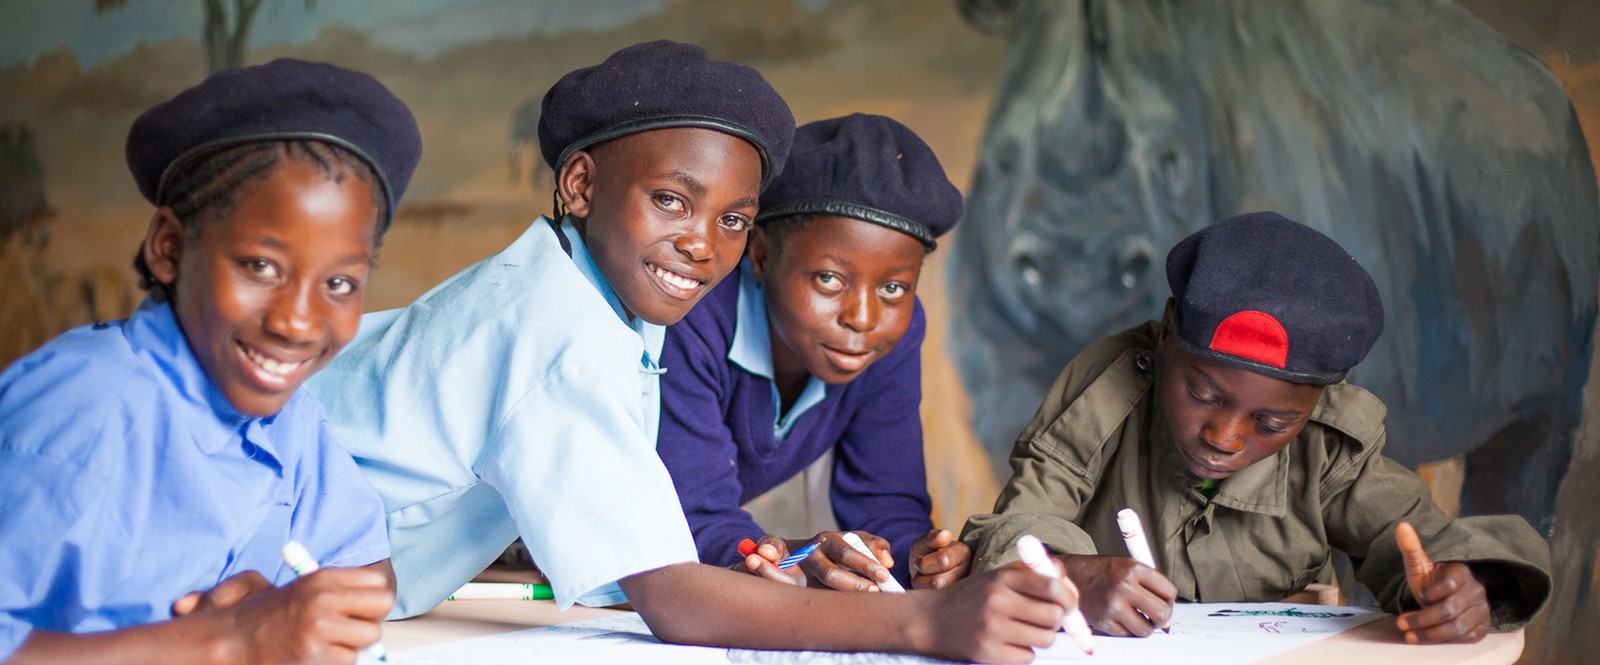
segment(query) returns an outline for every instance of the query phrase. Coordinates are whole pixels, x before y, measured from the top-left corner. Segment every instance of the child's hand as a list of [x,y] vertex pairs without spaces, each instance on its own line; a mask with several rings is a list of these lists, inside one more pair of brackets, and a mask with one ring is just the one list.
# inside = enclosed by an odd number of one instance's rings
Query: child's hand
[[256,571],[252,570],[231,576],[205,592],[190,592],[174,602],[171,609],[175,618],[198,612],[228,608],[246,598],[275,588],[273,584]]
[[797,566],[804,570],[809,579],[829,588],[852,591],[879,591],[876,581],[893,579],[889,567],[893,565],[889,544],[885,539],[863,531],[854,531],[874,554],[870,556],[857,550],[844,540],[842,532],[826,531],[818,534],[811,540],[820,544],[815,552]]
[[1177,593],[1176,587],[1163,574],[1128,557],[1085,555],[1073,555],[1061,558],[1065,570],[1081,591],[1081,608],[1090,626],[1097,632],[1114,636],[1148,636],[1154,630],[1170,621]]
[[221,621],[233,639],[232,661],[255,663],[355,662],[358,652],[381,638],[381,623],[393,606],[394,594],[388,589],[386,576],[379,570],[360,568],[324,568],[296,580],[285,586],[254,594],[227,608],[193,616]]
[[940,529],[934,529],[915,540],[910,549],[910,568],[912,585],[916,588],[943,588],[966,576],[970,569],[970,547],[957,540],[951,531]]
[[776,564],[790,554],[786,541],[778,536],[767,534],[760,539],[754,552],[746,556],[744,560],[731,566],[733,570],[744,572],[775,581],[801,586],[806,586],[805,574],[799,564],[787,570],[780,569]]
[[1426,644],[1450,642],[1478,642],[1488,634],[1491,613],[1486,591],[1467,565],[1455,562],[1435,563],[1426,553],[1414,528],[1405,521],[1396,526],[1396,540],[1404,561],[1407,580],[1411,593],[1423,609],[1402,614],[1397,621],[1407,643]]
[[933,622],[931,652],[955,661],[992,663],[1031,662],[1034,656],[1033,649],[1046,648],[1054,643],[1066,612],[1077,605],[1078,599],[1060,579],[1042,576],[1018,563],[961,580],[944,590],[912,593],[923,598],[935,598],[935,604],[928,614]]

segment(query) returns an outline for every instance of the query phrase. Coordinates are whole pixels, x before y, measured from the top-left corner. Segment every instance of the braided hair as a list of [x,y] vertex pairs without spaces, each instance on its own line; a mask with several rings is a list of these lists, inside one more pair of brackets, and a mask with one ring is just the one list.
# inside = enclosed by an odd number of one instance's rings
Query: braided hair
[[[333,144],[313,140],[291,139],[253,142],[222,148],[187,162],[174,172],[157,205],[170,208],[184,228],[186,240],[195,240],[206,222],[232,214],[238,203],[251,186],[267,179],[286,158],[316,167],[322,175],[336,183],[342,183],[347,176],[352,176],[369,186],[377,220],[389,219],[389,211],[383,188],[376,173],[370,165],[350,151]],[[145,260],[141,249],[134,256],[134,268],[140,274],[139,287],[147,291],[155,302],[166,302],[170,297],[168,287],[157,280]],[[384,226],[380,223],[377,240],[381,242]]]

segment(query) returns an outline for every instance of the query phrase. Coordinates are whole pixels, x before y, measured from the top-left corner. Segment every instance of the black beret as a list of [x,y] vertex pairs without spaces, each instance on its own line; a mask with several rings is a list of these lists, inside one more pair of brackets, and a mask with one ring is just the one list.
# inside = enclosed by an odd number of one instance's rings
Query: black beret
[[[126,160],[142,193],[152,204],[161,205],[167,181],[186,163],[215,150],[251,142],[292,139],[316,140],[340,146],[366,161],[378,175],[391,217],[409,182],[421,153],[421,137],[415,120],[406,105],[371,76],[329,64],[282,58],[263,65],[224,70],[139,115],[130,130],[126,146]],[[390,220],[383,219],[379,229],[386,230]]]
[[1336,383],[1368,353],[1384,327],[1383,307],[1374,280],[1339,244],[1321,233],[1273,212],[1255,212],[1221,220],[1185,238],[1168,254],[1167,276],[1176,304],[1179,344],[1188,351],[1294,383],[1320,385]]
[[757,222],[763,222],[791,215],[818,214],[845,216],[879,224],[911,235],[931,250],[936,246],[935,239],[952,228],[962,215],[962,198],[958,189],[950,182],[932,150],[908,128],[888,117],[860,113],[811,123],[796,130],[793,148],[783,174],[762,193]]
[[542,99],[538,132],[542,156],[557,173],[571,152],[629,134],[673,127],[699,127],[717,130],[742,138],[756,147],[762,161],[763,187],[782,169],[793,138],[795,123],[787,104],[755,69],[739,64],[710,60],[702,47],[660,40],[626,47],[595,66],[574,70],[555,83]]

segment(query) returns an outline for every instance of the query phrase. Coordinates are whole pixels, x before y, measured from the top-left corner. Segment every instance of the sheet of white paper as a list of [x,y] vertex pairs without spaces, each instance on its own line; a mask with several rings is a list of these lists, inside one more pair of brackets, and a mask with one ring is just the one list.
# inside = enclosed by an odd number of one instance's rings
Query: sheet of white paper
[[1095,635],[1095,656],[1084,655],[1063,635],[1053,647],[1038,654],[1035,662],[1083,661],[1103,665],[1127,663],[1182,663],[1186,665],[1221,665],[1255,662],[1389,615],[1375,608],[1272,603],[1179,603],[1175,609],[1170,634],[1157,632],[1146,638],[1118,638]]
[[[638,615],[631,613],[403,650],[390,655],[389,662],[398,665],[428,665],[450,663],[490,665],[634,662],[670,665],[753,663],[764,665],[927,665],[946,661],[892,654],[764,651],[667,645],[654,638]],[[1052,648],[1037,653],[1036,663],[1081,660],[1098,664],[1181,662],[1187,665],[1250,663],[1386,616],[1383,612],[1371,608],[1262,603],[1178,604],[1170,632],[1140,639],[1095,636],[1096,654],[1091,658],[1078,651],[1063,633]]]

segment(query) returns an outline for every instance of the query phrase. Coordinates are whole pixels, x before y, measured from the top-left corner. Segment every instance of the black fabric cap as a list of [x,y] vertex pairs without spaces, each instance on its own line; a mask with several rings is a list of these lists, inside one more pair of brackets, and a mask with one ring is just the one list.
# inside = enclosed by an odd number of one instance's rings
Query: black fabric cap
[[415,119],[404,104],[372,76],[329,64],[284,58],[261,65],[221,71],[139,116],[130,129],[125,150],[129,167],[145,199],[160,206],[167,181],[183,164],[215,150],[250,142],[292,139],[319,140],[347,149],[371,165],[385,191],[390,217],[380,221],[380,231],[386,230],[421,155],[421,138]]
[[879,115],[856,114],[807,124],[796,131],[793,149],[784,172],[762,195],[758,223],[792,215],[819,214],[846,216],[883,225],[914,236],[931,250],[936,246],[935,238],[950,230],[962,215],[962,196],[946,175],[933,151],[914,132],[892,119]]
[[1383,328],[1384,310],[1374,280],[1339,244],[1321,233],[1271,211],[1238,215],[1215,223],[1183,239],[1167,256],[1167,276],[1176,304],[1179,343],[1185,350],[1290,382],[1317,385],[1335,384],[1367,355]]
[[571,152],[629,134],[673,127],[700,127],[725,132],[750,142],[761,156],[763,187],[782,169],[793,139],[795,121],[787,104],[755,68],[710,59],[701,47],[660,40],[625,47],[598,65],[571,71],[551,87],[542,100],[538,131],[542,156],[557,173]]

